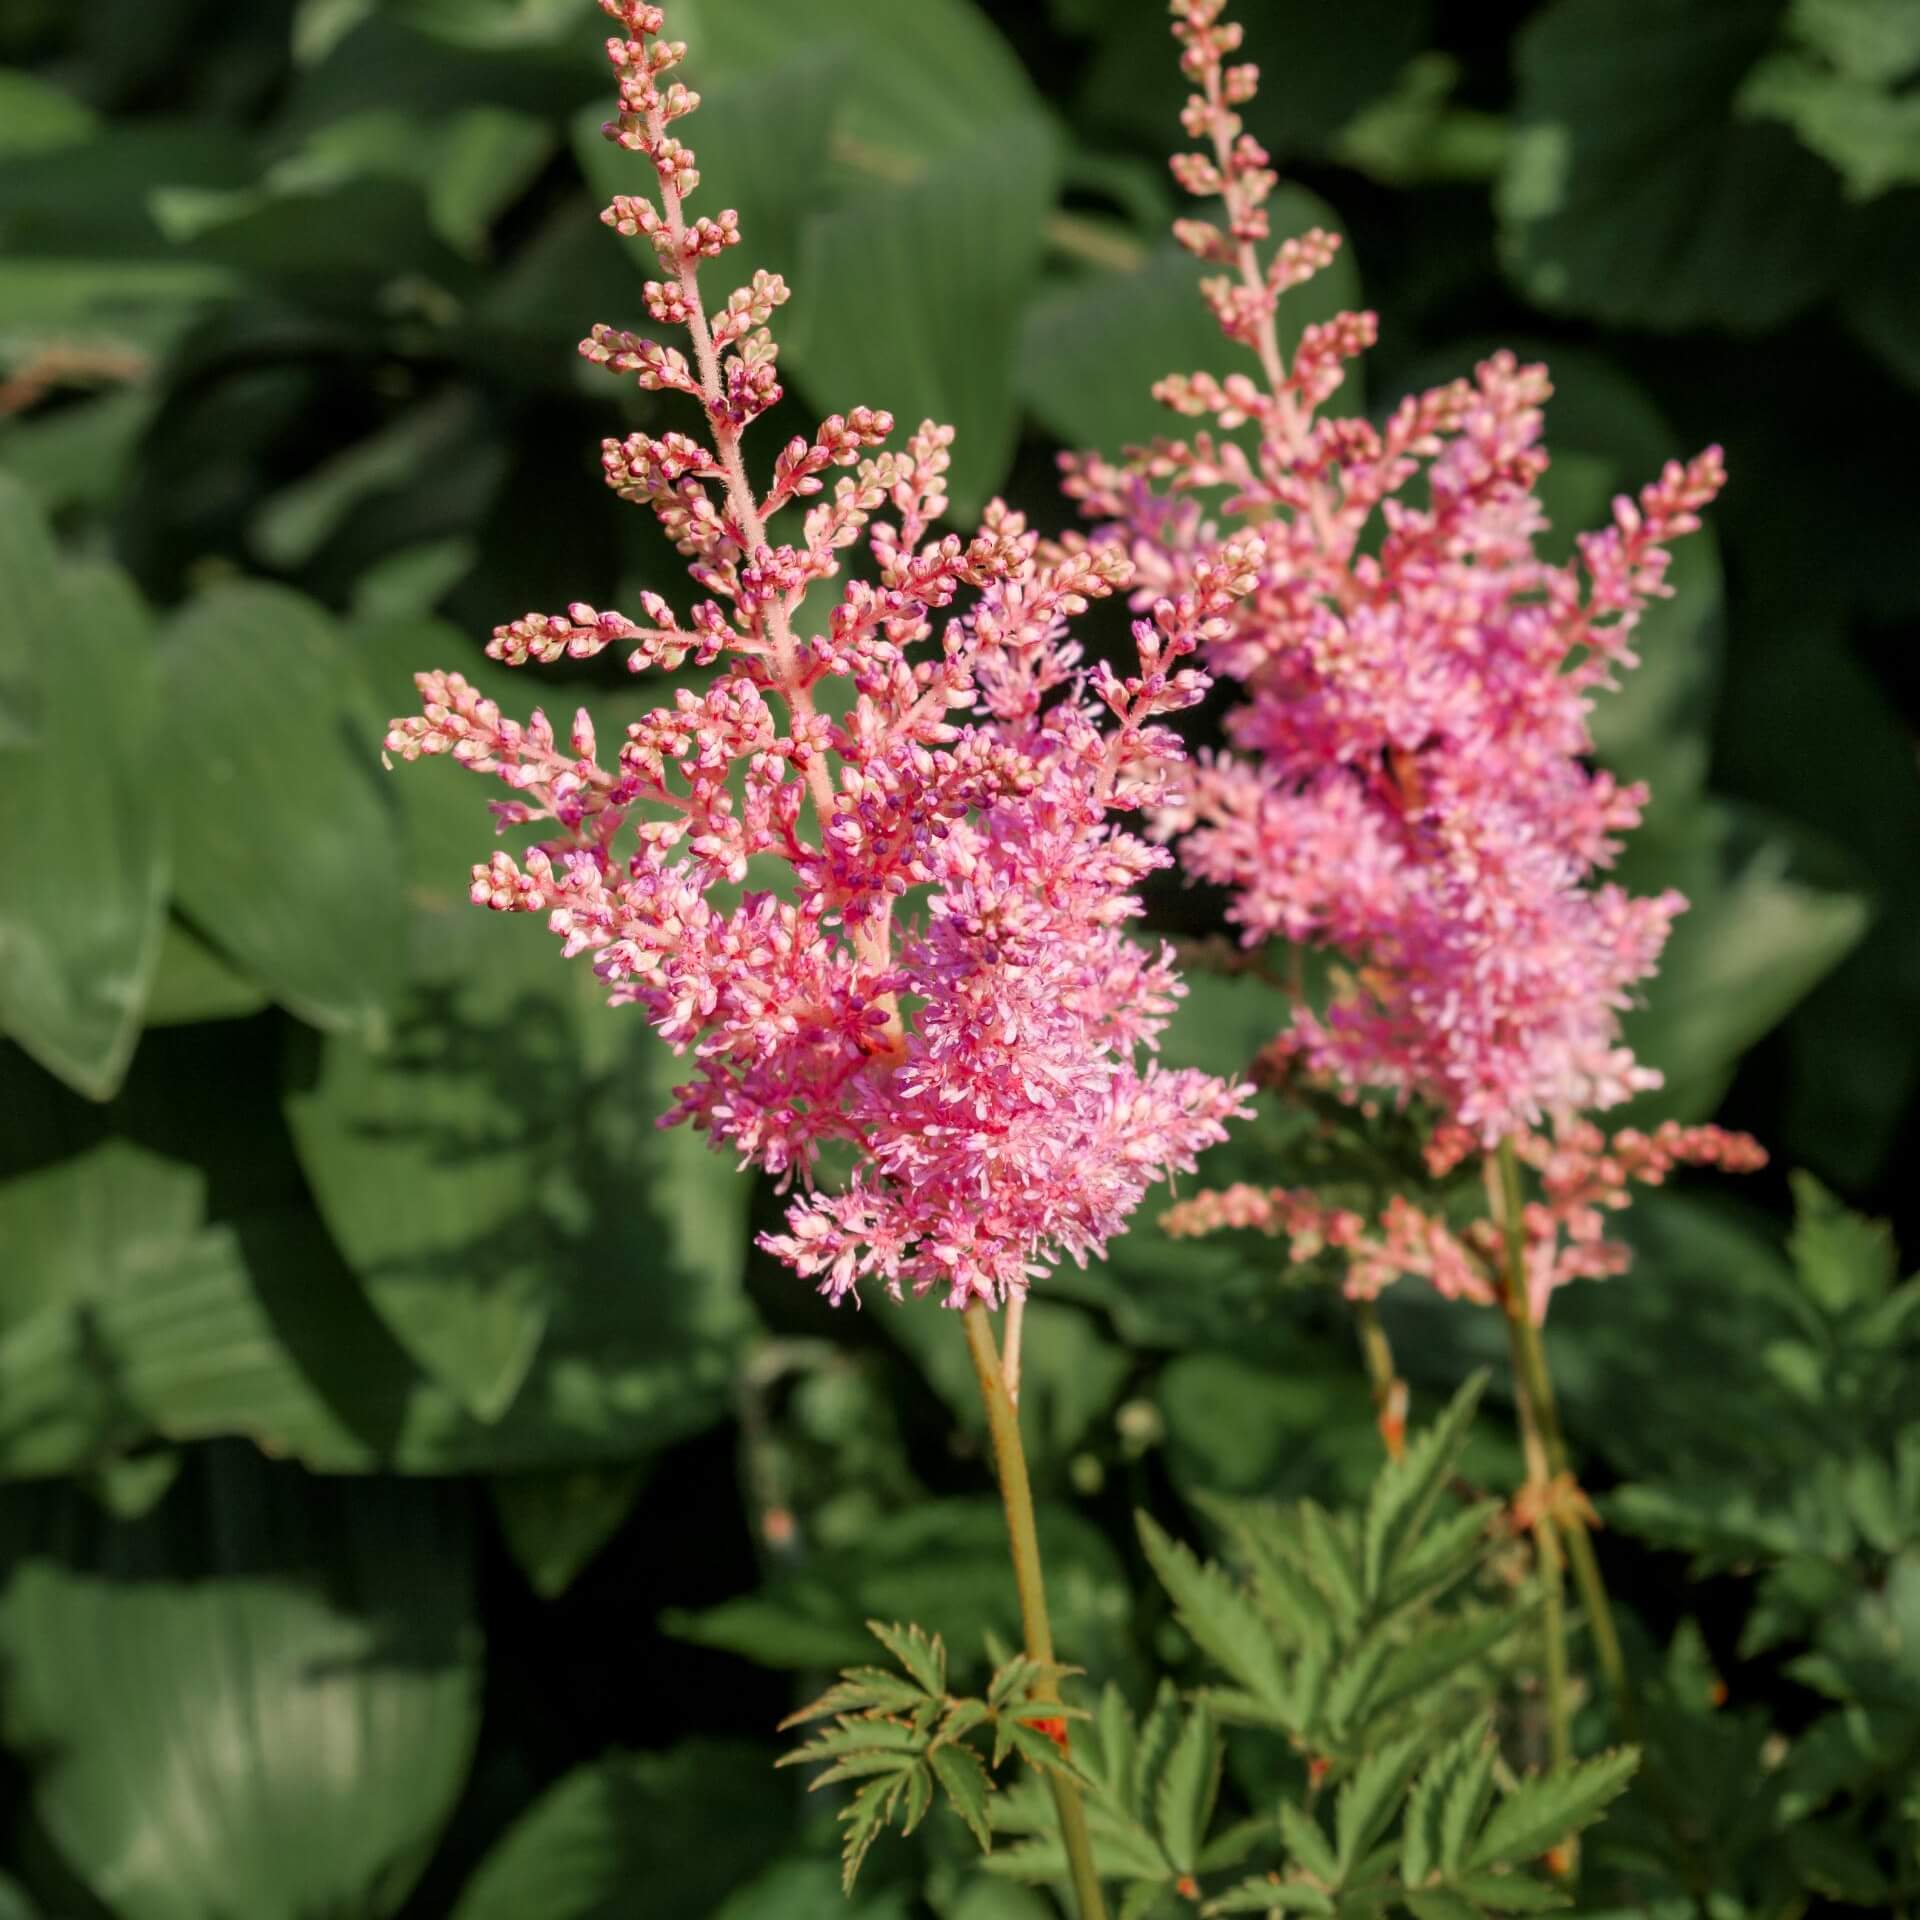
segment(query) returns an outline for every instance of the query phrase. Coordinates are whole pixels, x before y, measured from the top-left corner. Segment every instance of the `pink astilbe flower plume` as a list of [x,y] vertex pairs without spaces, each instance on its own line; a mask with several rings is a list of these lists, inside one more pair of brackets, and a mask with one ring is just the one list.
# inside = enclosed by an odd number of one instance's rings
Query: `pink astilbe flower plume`
[[[589,361],[695,402],[705,433],[632,434],[603,448],[608,485],[654,511],[705,595],[682,620],[658,593],[642,595],[641,618],[580,604],[503,625],[487,651],[511,666],[625,649],[632,669],[713,668],[703,691],[683,686],[605,755],[584,712],[563,743],[543,715],[513,723],[455,673],[421,674],[423,713],[394,722],[387,746],[405,758],[446,753],[509,787],[499,823],[545,822],[553,832],[519,861],[502,851],[474,870],[473,899],[494,910],[544,913],[568,955],[587,954],[614,1001],[636,1003],[693,1069],[668,1116],[803,1190],[767,1247],[838,1300],[867,1278],[962,1305],[1018,1297],[1050,1260],[1098,1253],[1155,1180],[1188,1167],[1244,1106],[1249,1089],[1141,1062],[1181,991],[1170,959],[1127,938],[1139,880],[1169,857],[1112,816],[1165,802],[1179,743],[1156,718],[1202,698],[1208,679],[1182,660],[1228,640],[1233,603],[1256,586],[1265,555],[1256,537],[1220,542],[1142,604],[1137,674],[1084,669],[1065,623],[1130,580],[1131,563],[1113,546],[1047,557],[1020,517],[994,502],[974,539],[936,533],[952,430],[926,422],[894,453],[890,415],[859,407],[787,442],[758,491],[743,460],[744,431],[782,396],[769,321],[788,288],[761,272],[710,309],[698,276],[741,239],[734,213],[688,218],[696,158],[672,130],[699,102],[671,73],[685,52],[645,0],[601,0],[624,32],[607,44],[621,99],[607,136],[652,163],[659,197],[618,196],[602,217],[620,233],[650,238],[663,267],[644,299],[659,326],[683,329],[692,352],[603,325],[581,344]],[[839,1192],[813,1187],[822,1149],[852,1148],[855,1170]],[[740,891],[756,858],[785,864],[789,885]],[[824,617],[802,617],[808,589],[840,580]],[[874,576],[844,579],[844,555],[864,543]],[[816,698],[832,681],[845,683],[836,718]]]
[[[1175,227],[1190,252],[1227,270],[1202,285],[1227,337],[1254,355],[1248,370],[1169,377],[1155,391],[1176,412],[1212,423],[1184,441],[1162,441],[1121,468],[1093,458],[1069,461],[1068,490],[1101,525],[1087,551],[1129,555],[1141,599],[1182,592],[1223,547],[1257,526],[1264,547],[1257,580],[1208,649],[1209,663],[1247,688],[1227,727],[1235,751],[1198,767],[1167,819],[1191,874],[1232,890],[1232,915],[1250,945],[1275,936],[1337,950],[1352,984],[1324,1011],[1299,1008],[1290,1037],[1304,1065],[1344,1086],[1424,1099],[1487,1144],[1580,1110],[1605,1108],[1659,1082],[1620,1042],[1619,1015],[1656,966],[1681,896],[1633,897],[1596,877],[1640,818],[1647,793],[1592,767],[1591,698],[1633,664],[1632,631],[1649,598],[1665,593],[1669,542],[1693,529],[1724,478],[1718,449],[1669,467],[1561,566],[1537,556],[1545,371],[1497,353],[1467,379],[1403,400],[1380,426],[1319,412],[1377,331],[1373,314],[1349,313],[1308,328],[1288,359],[1274,329],[1278,300],[1333,259],[1338,242],[1317,229],[1261,256],[1273,171],[1235,109],[1253,96],[1258,71],[1226,62],[1241,41],[1216,0],[1176,0],[1174,30],[1193,92],[1183,124],[1207,150],[1177,157],[1174,173],[1191,192],[1224,201],[1225,226],[1194,218]],[[1222,435],[1252,426],[1251,446]]]
[[1633,632],[1650,599],[1666,594],[1670,542],[1694,530],[1725,478],[1718,448],[1668,467],[1558,566],[1538,555],[1546,370],[1497,352],[1473,376],[1402,400],[1380,425],[1321,411],[1378,332],[1372,313],[1345,313],[1306,328],[1289,358],[1275,328],[1279,300],[1334,260],[1339,242],[1318,229],[1264,251],[1274,172],[1238,114],[1259,82],[1217,0],[1172,0],[1173,32],[1192,88],[1182,125],[1203,148],[1172,162],[1183,188],[1222,201],[1225,221],[1176,221],[1179,241],[1221,271],[1200,283],[1227,339],[1253,356],[1239,371],[1175,373],[1154,389],[1163,404],[1206,425],[1114,463],[1069,456],[1065,487],[1099,527],[1070,551],[1127,554],[1139,599],[1181,594],[1251,527],[1262,540],[1256,582],[1219,623],[1204,658],[1246,690],[1225,723],[1233,750],[1192,768],[1157,820],[1193,877],[1225,886],[1246,946],[1279,937],[1336,954],[1335,991],[1324,1008],[1301,1001],[1260,1064],[1272,1084],[1328,1087],[1366,1114],[1383,1095],[1433,1114],[1432,1173],[1506,1146],[1542,1188],[1505,1236],[1506,1191],[1464,1232],[1396,1195],[1370,1220],[1298,1190],[1244,1186],[1189,1197],[1164,1218],[1176,1234],[1247,1226],[1286,1238],[1294,1260],[1341,1251],[1357,1298],[1414,1273],[1448,1296],[1488,1302],[1520,1287],[1536,1320],[1559,1284],[1621,1270],[1627,1251],[1600,1233],[1601,1215],[1678,1162],[1746,1171],[1765,1159],[1752,1140],[1706,1128],[1604,1136],[1584,1117],[1661,1083],[1623,1044],[1619,1017],[1657,965],[1682,896],[1634,897],[1602,878],[1648,796],[1593,765],[1592,700],[1635,663]]

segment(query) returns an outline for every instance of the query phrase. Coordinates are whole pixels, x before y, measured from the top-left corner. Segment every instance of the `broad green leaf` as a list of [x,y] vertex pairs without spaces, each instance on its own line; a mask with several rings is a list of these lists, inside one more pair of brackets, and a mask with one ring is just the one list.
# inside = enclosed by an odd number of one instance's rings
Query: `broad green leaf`
[[788,1828],[789,1788],[773,1774],[768,1753],[740,1743],[694,1739],[657,1754],[616,1754],[567,1774],[521,1816],[480,1864],[454,1909],[454,1920],[624,1920],[639,1910],[667,1914],[706,1915],[723,1896],[747,1880],[774,1855]]
[[1851,199],[1867,201],[1895,187],[1920,181],[1920,96],[1896,93],[1878,85],[1837,72],[1806,53],[1795,50],[1770,54],[1748,77],[1738,95],[1738,110],[1748,118],[1784,122],[1804,145],[1841,175]]
[[[551,1319],[562,1313],[590,1340],[597,1321],[614,1337],[651,1316],[663,1371],[680,1328],[696,1345],[723,1323],[737,1327],[750,1181],[689,1130],[656,1128],[682,1070],[636,1009],[611,1009],[589,967],[567,963],[543,925],[477,911],[466,896],[469,871],[490,845],[486,784],[450,763],[401,767],[391,778],[410,854],[409,909],[396,929],[412,981],[384,1038],[331,1037],[288,1094],[287,1116],[322,1214],[377,1310],[409,1353],[481,1420],[497,1419],[520,1391]],[[390,662],[397,641],[413,660],[472,650],[439,629],[373,628],[357,637],[383,696],[399,701]],[[481,661],[471,674],[523,711],[537,695]]]
[[11,1676],[4,1713],[8,1741],[32,1759],[34,1810],[67,1862],[122,1920],[303,1920],[322,1911],[378,1917],[396,1910],[430,1853],[466,1773],[479,1717],[479,1639],[472,1613],[468,1495],[458,1486],[323,1483],[237,1447],[203,1452],[155,1511],[139,1523],[114,1523],[76,1495],[57,1490],[18,1515],[9,1582],[0,1598],[0,1650]]
[[1625,1788],[1640,1764],[1638,1749],[1623,1748],[1574,1764],[1564,1770],[1525,1781],[1494,1809],[1464,1862],[1470,1870],[1527,1861],[1593,1823]]
[[169,918],[163,928],[157,959],[143,1010],[144,1025],[167,1026],[239,1018],[253,1014],[269,1004],[268,995],[179,920]]
[[37,653],[43,700],[35,743],[0,750],[0,815],[8,822],[9,852],[0,880],[0,1025],[50,1071],[90,1098],[108,1099],[121,1083],[137,1041],[143,1000],[159,947],[167,885],[168,823],[158,676],[145,610],[122,576],[91,567],[48,578],[34,514],[16,484],[0,478],[0,592],[18,591],[19,628]]
[[[1061,1461],[1086,1439],[1094,1425],[1111,1406],[1133,1365],[1125,1350],[1104,1337],[1093,1317],[1079,1308],[1036,1296],[1028,1301],[1023,1320],[1020,1405],[1024,1442],[1032,1463]],[[951,1315],[912,1310],[886,1311],[883,1323],[888,1334],[910,1353],[963,1430],[985,1437],[985,1422],[978,1386],[962,1334]]]
[[[780,0],[736,0],[682,9],[675,27],[689,41],[688,77],[711,101],[689,134],[702,155],[701,205],[739,207],[746,236],[742,261],[779,267],[796,291],[777,328],[788,367],[817,411],[885,406],[908,431],[927,416],[954,426],[952,493],[961,516],[974,512],[1001,480],[1014,445],[1020,302],[1037,270],[1059,162],[1052,127],[1018,61],[979,10],[958,0],[920,0],[910,12],[881,0],[818,0],[799,39]],[[779,233],[798,213],[797,240],[783,259]],[[823,158],[832,192],[814,189]]]
[[[1006,1556],[1005,1520],[997,1499],[935,1499],[875,1522],[854,1546],[814,1555],[801,1566],[782,1570],[758,1591],[695,1612],[666,1615],[668,1629],[696,1643],[731,1650],[764,1665],[786,1668],[832,1668],[869,1660],[874,1648],[865,1621],[911,1619],[944,1637],[957,1667],[977,1658],[985,1634],[997,1635],[1003,1645],[1016,1643],[1021,1633],[1017,1600]],[[1092,1524],[1071,1511],[1042,1505],[1038,1526],[1059,1657],[1094,1671],[1112,1670],[1127,1661],[1125,1592],[1114,1550]]]
[[1504,265],[1533,301],[1613,323],[1672,329],[1709,325],[1750,332],[1776,325],[1826,291],[1847,235],[1843,204],[1833,175],[1782,127],[1734,119],[1733,95],[1771,37],[1771,9],[1743,0],[1556,0],[1523,27],[1513,49],[1518,76],[1515,133],[1496,195]]
[[69,146],[86,138],[98,126],[95,114],[72,95],[32,73],[12,68],[0,68],[0,154],[39,152]]
[[28,358],[43,347],[81,344],[96,353],[113,357],[130,373],[145,371],[157,356],[175,343],[207,308],[232,291],[235,277],[216,265],[165,258],[120,260],[108,257],[50,257],[9,253],[0,256],[0,351],[10,360]]
[[[715,1911],[711,1920],[909,1920],[909,1890],[900,1886],[858,1889],[851,1900],[843,1891],[838,1871],[827,1862],[789,1859],[777,1862],[730,1896]],[[964,1900],[953,1920],[1002,1920],[1000,1909]],[[993,1888],[990,1895],[996,1899],[1006,1895],[1006,1888]],[[1022,1913],[1017,1920],[1038,1920]]]
[[324,1028],[378,1028],[392,999],[404,961],[404,901],[395,817],[377,783],[380,722],[351,653],[331,620],[313,603],[279,588],[234,584],[202,594],[173,623],[164,651],[177,843],[176,896],[190,918],[294,1013]]
[[1662,882],[1677,885],[1690,904],[1676,923],[1644,1007],[1627,1014],[1624,1031],[1638,1058],[1667,1075],[1666,1088],[1637,1102],[1622,1119],[1661,1116],[1704,1119],[1715,1107],[1742,1052],[1776,1025],[1862,938],[1871,909],[1853,874],[1837,866],[1829,848],[1809,834],[1731,806],[1696,810],[1679,835],[1643,836],[1622,861],[1618,875],[1631,892]]
[[0,1221],[9,1255],[0,1330],[0,1473],[41,1475],[85,1470],[150,1437],[182,1442],[236,1433],[325,1471],[486,1472],[604,1463],[623,1466],[708,1424],[725,1410],[743,1320],[737,1289],[636,1279],[618,1290],[581,1290],[565,1302],[515,1407],[498,1423],[481,1423],[410,1360],[368,1305],[309,1211],[270,1207],[211,1225],[201,1220],[202,1173],[113,1139],[47,1159],[72,1119],[14,1109],[29,1137],[0,1193]]
[[647,1467],[611,1465],[498,1476],[490,1483],[494,1506],[506,1543],[536,1593],[546,1600],[559,1596],[620,1528],[645,1480]]
[[1909,77],[1920,64],[1920,6],[1913,0],[1790,0],[1787,17],[1792,31],[1805,43],[1819,50],[1839,72],[1858,80],[1893,82]]
[[875,183],[810,218],[803,231],[798,284],[806,293],[787,335],[792,363],[816,404],[841,410],[858,403],[887,407],[907,430],[927,418],[955,427],[951,491],[960,517],[972,515],[1001,482],[1017,439],[1016,368],[1019,362],[1018,301],[1039,267],[1044,219],[1053,199],[1057,161],[1053,131],[1039,115],[1012,115],[1003,105],[989,132],[973,148],[946,152],[897,183]]
[[[1137,266],[1066,281],[1033,302],[1024,319],[1019,360],[1020,396],[1031,413],[1068,445],[1118,456],[1125,447],[1184,432],[1190,425],[1152,399],[1152,386],[1171,373],[1253,371],[1256,364],[1246,350],[1226,341],[1197,286],[1208,270],[1170,241],[1143,252]],[[1360,280],[1349,249],[1344,248],[1332,267],[1283,299],[1279,311],[1282,347],[1291,354],[1304,327],[1361,304]],[[1268,202],[1275,242],[1317,227],[1340,233],[1345,225],[1337,211],[1306,190],[1289,185],[1277,189]],[[1359,374],[1354,366],[1341,396],[1349,405],[1357,399]]]

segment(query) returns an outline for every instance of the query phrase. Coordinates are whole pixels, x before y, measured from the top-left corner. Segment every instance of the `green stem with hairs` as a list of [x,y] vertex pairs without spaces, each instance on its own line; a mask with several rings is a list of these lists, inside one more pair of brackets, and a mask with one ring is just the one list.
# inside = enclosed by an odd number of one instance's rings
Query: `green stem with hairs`
[[[987,1418],[1008,1529],[1010,1550],[1028,1657],[1049,1670],[1055,1663],[1031,1490],[1016,1410],[1006,1388],[991,1319],[984,1305],[976,1299],[963,1314],[965,1330]],[[1106,1920],[1106,1910],[1079,1791],[1071,1782],[1048,1773],[1080,1920]],[[1044,1703],[1059,1701],[1057,1682],[1048,1674],[1035,1688],[1034,1698]]]

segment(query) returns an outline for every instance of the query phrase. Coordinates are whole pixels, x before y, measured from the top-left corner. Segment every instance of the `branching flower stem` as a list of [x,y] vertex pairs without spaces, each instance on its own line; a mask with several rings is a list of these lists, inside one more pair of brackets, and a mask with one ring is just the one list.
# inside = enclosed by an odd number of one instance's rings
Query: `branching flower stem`
[[[1032,1660],[1050,1671],[1054,1655],[1030,1485],[1016,1409],[1007,1391],[989,1311],[976,1299],[964,1312],[964,1326],[986,1413],[1008,1528],[1010,1551],[1024,1630],[1025,1651]],[[1106,1920],[1106,1911],[1080,1793],[1070,1782],[1048,1774],[1068,1863],[1079,1920]],[[1036,1698],[1058,1700],[1057,1683],[1048,1676],[1036,1690]]]
[[[1571,1465],[1540,1331],[1527,1307],[1524,1280],[1515,1264],[1522,1240],[1519,1166],[1511,1143],[1503,1143],[1497,1156],[1502,1219],[1507,1238],[1509,1276],[1506,1292],[1509,1328],[1514,1355],[1516,1389],[1538,1428],[1550,1475],[1557,1479],[1571,1475]],[[1615,1701],[1621,1732],[1631,1739],[1638,1739],[1638,1710],[1607,1591],[1580,1501],[1570,1502],[1564,1544],[1600,1665]]]

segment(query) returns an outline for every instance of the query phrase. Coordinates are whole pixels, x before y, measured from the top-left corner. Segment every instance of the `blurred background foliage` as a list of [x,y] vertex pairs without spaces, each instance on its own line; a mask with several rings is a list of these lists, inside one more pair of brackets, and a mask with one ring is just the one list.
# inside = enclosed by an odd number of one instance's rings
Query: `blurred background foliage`
[[[598,136],[605,85],[591,0],[12,0],[0,13],[0,887],[0,1732],[0,1915],[200,1920],[839,1914],[828,1820],[767,1769],[769,1729],[816,1670],[865,1655],[864,1616],[919,1617],[967,1659],[1015,1620],[959,1331],[931,1307],[833,1315],[749,1251],[774,1202],[692,1138],[654,1131],[673,1062],[536,928],[472,913],[464,876],[489,839],[480,793],[443,765],[385,777],[377,740],[418,666],[458,666],[512,705],[590,697],[606,734],[646,693],[594,669],[498,688],[480,640],[525,609],[677,590],[675,556],[599,482],[597,442],[669,412],[584,370],[572,348],[590,321],[635,322],[642,260],[592,218],[630,173]],[[1265,77],[1254,124],[1287,173],[1275,225],[1337,227],[1352,245],[1290,321],[1363,300],[1383,316],[1358,403],[1377,407],[1505,342],[1554,366],[1549,503],[1562,542],[1670,455],[1723,441],[1734,481],[1645,633],[1645,669],[1599,718],[1604,754],[1657,791],[1628,878],[1693,898],[1634,1040],[1670,1079],[1647,1110],[1750,1126],[1780,1168],[1735,1198],[1688,1189],[1643,1204],[1633,1278],[1568,1296],[1548,1335],[1593,1486],[1625,1482],[1604,1553],[1707,1758],[1852,1700],[1855,1761],[1883,1786],[1920,1752],[1920,1454],[1897,1388],[1913,1320],[1890,1245],[1809,1184],[1802,1199],[1840,1247],[1784,1262],[1790,1166],[1911,1235],[1920,1013],[1916,445],[1920,439],[1920,10],[1910,0],[1268,0],[1243,8]],[[999,491],[1056,526],[1052,453],[1159,431],[1150,381],[1225,356],[1166,228],[1180,88],[1158,0],[680,0],[707,205],[740,208],[748,262],[786,273],[784,432],[860,402],[956,423],[955,515]],[[1329,1288],[1282,1282],[1267,1246],[1168,1244],[1146,1218],[1104,1270],[1065,1274],[1032,1311],[1026,1401],[1063,1647],[1137,1692],[1180,1635],[1145,1602],[1130,1506],[1186,1527],[1200,1495],[1351,1490],[1373,1471],[1372,1409]],[[965,1876],[966,1842],[939,1825],[874,1856],[857,1915],[1027,1920],[1033,1895]],[[1201,973],[1168,1046],[1174,1058],[1237,1070],[1279,1020],[1268,986]],[[1407,1295],[1384,1306],[1424,1410],[1495,1340],[1470,1312]],[[1824,1898],[1886,1898],[1862,1818],[1793,1868]],[[1300,1136],[1269,1115],[1219,1167],[1294,1177]],[[1845,1689],[1865,1644],[1903,1681],[1867,1707]],[[1169,885],[1152,923],[1203,934],[1213,903]],[[1483,1479],[1515,1472],[1497,1419],[1474,1442]],[[1698,1722],[1709,1662],[1734,1713]]]

